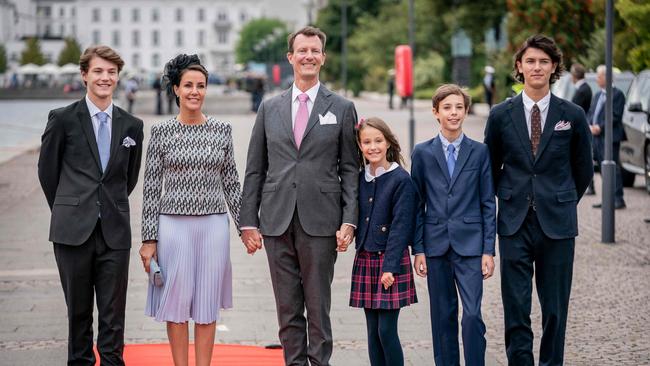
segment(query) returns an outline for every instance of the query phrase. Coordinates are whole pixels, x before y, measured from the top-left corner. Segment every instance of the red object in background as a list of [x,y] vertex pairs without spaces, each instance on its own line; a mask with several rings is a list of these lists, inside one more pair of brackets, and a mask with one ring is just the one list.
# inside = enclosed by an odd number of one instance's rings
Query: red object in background
[[272,71],[273,83],[277,86],[279,86],[281,82],[281,70],[279,65],[278,64],[274,64],[272,67]]
[[399,97],[411,97],[413,94],[413,75],[412,52],[410,45],[400,45],[395,48],[395,84]]

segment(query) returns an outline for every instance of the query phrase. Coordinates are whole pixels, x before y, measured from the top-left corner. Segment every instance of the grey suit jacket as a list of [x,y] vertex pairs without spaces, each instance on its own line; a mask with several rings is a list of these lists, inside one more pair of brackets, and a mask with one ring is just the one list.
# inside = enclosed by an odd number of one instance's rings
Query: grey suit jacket
[[[354,127],[357,120],[356,110],[352,102],[330,91],[321,84],[311,112],[307,128],[299,151],[294,141],[291,116],[291,89],[265,101],[260,106],[250,140],[240,216],[240,227],[259,227],[263,236],[281,236],[288,227],[296,209],[301,224],[306,233],[312,236],[333,236],[343,222],[356,225],[358,213],[357,197],[359,165]],[[329,112],[336,116],[336,124],[320,124],[319,115],[325,116]]]

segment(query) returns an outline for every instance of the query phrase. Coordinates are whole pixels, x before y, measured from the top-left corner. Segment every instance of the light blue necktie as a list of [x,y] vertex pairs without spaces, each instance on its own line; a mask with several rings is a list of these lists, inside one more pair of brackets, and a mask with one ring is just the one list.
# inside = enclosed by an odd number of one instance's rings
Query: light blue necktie
[[452,177],[454,171],[456,159],[454,154],[455,150],[455,146],[453,144],[449,144],[447,149],[448,153],[447,161],[447,165],[449,173],[449,176]]
[[109,160],[110,156],[110,147],[111,137],[109,132],[108,121],[108,114],[105,112],[100,112],[96,114],[96,115],[100,123],[99,124],[97,132],[97,143],[100,160],[102,168],[102,172],[105,172],[107,164]]
[[594,111],[594,115],[592,117],[592,124],[594,125],[598,124],[597,121],[598,116],[606,100],[606,96],[604,92],[601,92]]

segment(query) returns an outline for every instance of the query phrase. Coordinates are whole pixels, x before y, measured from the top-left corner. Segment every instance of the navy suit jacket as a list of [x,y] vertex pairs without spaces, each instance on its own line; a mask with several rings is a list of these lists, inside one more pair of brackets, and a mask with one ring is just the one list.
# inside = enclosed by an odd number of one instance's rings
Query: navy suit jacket
[[[613,99],[612,101],[613,105],[613,134],[612,136],[613,142],[620,142],[626,140],[626,134],[622,122],[622,118],[624,111],[625,97],[622,91],[616,87],[612,87]],[[598,139],[603,139],[605,130],[605,106],[604,103],[596,118],[596,122],[601,128],[602,133],[594,138]],[[598,100],[603,92],[599,90],[593,97],[589,111],[587,115],[587,120],[590,125],[593,119]]]
[[400,261],[404,250],[413,242],[416,220],[416,211],[418,204],[418,194],[409,174],[401,166],[394,170],[381,175],[370,182],[365,181],[365,171],[362,170],[359,176],[359,224],[356,231],[356,251],[363,249],[370,252],[385,252],[382,272],[400,273]]
[[[591,145],[591,136],[584,113],[580,107],[551,94],[549,109],[538,147],[537,155],[533,157],[526,121],[522,96],[518,95],[495,106],[490,112],[485,131],[485,142],[490,149],[491,163],[498,201],[498,234],[506,236],[514,235],[522,225],[530,206],[534,203],[538,220],[545,235],[553,239],[563,239],[572,238],[578,235],[577,218],[577,204],[588,186],[593,176]],[[570,123],[571,129],[555,131],[555,125],[562,120]]]
[[572,99],[572,102],[579,106],[584,110],[585,114],[587,114],[590,108],[592,99],[592,91],[590,86],[585,82],[580,85],[580,86],[576,91]]
[[421,199],[419,207],[415,242],[413,247],[415,255],[423,253],[427,256],[444,256],[450,247],[460,256],[479,256],[485,254],[495,255],[496,210],[488,147],[465,136],[460,146],[453,176],[449,175],[442,143],[438,137],[416,145],[412,155],[412,178],[420,194]]

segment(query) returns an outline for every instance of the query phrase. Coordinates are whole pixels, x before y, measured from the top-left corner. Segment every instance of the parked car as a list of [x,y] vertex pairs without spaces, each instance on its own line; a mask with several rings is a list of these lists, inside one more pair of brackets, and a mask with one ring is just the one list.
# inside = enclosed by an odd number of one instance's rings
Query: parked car
[[628,140],[621,143],[620,158],[623,171],[623,181],[624,185],[629,186],[633,185],[636,174],[645,176],[645,187],[648,193],[650,193],[650,70],[645,70],[637,75],[630,88],[626,101],[625,110],[623,116],[623,124]]

